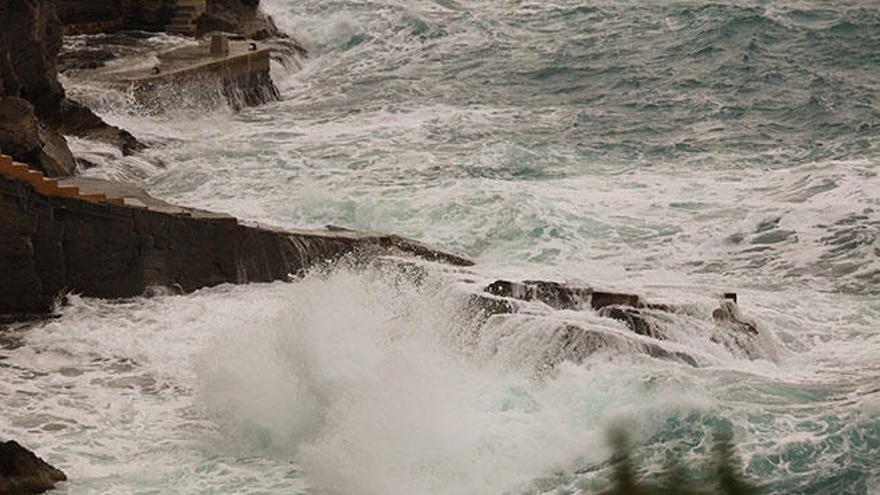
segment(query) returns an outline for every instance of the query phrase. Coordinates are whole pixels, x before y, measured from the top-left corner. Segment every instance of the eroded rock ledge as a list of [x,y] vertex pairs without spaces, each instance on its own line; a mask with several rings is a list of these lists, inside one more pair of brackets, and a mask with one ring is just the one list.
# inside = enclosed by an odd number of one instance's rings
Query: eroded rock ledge
[[151,286],[172,287],[184,292],[225,283],[266,282],[280,280],[349,254],[397,253],[460,265],[473,264],[466,258],[401,237],[346,230],[288,231],[240,222],[230,216],[174,206],[155,199],[133,186],[86,179],[71,179],[85,194],[94,191],[125,196],[125,205],[40,194],[30,183],[0,175],[0,266],[5,267],[4,282],[0,287],[0,315],[49,313],[58,296],[70,292],[102,298],[120,298],[141,295]]

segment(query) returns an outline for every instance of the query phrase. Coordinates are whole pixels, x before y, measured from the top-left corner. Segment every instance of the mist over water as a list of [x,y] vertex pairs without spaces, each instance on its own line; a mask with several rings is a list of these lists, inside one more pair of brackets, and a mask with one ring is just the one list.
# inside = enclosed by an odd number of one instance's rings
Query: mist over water
[[59,319],[3,333],[0,352],[0,436],[20,439],[69,473],[69,493],[573,494],[599,492],[608,476],[605,431],[621,421],[633,432],[637,458],[651,471],[659,470],[670,452],[692,461],[710,450],[713,430],[731,429],[747,474],[770,494],[880,493],[880,244],[880,105],[880,6],[863,2],[596,2],[380,2],[271,0],[263,8],[310,49],[310,58],[272,65],[283,101],[241,111],[176,100],[167,113],[132,110],[128,96],[65,80],[70,93],[96,104],[103,116],[154,145],[141,157],[121,157],[97,143],[73,140],[76,154],[100,165],[83,173],[135,181],[163,199],[286,227],[321,227],[328,224],[397,233],[467,253],[479,262],[469,279],[544,278],[621,288],[711,313],[717,290],[737,291],[744,314],[757,321],[761,336],[749,355],[730,346],[701,320],[681,313],[664,322],[665,348],[693,356],[698,366],[647,357],[633,339],[548,371],[543,366],[558,350],[550,329],[568,321],[615,338],[630,334],[620,323],[594,314],[537,307],[475,327],[457,274],[433,269],[422,286],[385,269],[343,267],[331,273],[312,273],[296,283],[214,288],[186,296],[161,295],[114,303],[74,297]]

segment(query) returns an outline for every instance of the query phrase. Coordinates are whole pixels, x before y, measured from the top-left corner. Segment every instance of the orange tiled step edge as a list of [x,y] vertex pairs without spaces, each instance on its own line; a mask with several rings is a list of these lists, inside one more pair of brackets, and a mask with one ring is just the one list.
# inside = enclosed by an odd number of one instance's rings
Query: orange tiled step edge
[[74,198],[97,203],[110,203],[124,206],[124,198],[118,197],[108,197],[103,194],[82,194],[77,186],[66,186],[59,184],[57,179],[45,177],[42,172],[30,169],[28,165],[13,161],[11,156],[0,154],[0,174],[16,179],[29,182],[39,193],[46,195]]

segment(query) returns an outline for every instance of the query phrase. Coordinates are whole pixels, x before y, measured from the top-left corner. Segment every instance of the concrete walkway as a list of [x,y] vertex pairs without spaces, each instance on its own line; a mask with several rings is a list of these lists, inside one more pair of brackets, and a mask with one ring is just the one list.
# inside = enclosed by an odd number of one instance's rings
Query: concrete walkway
[[144,85],[205,75],[215,77],[231,77],[269,71],[271,50],[266,47],[261,47],[254,42],[244,41],[230,41],[228,53],[221,55],[211,54],[210,42],[202,41],[197,45],[178,48],[158,54],[159,64],[153,67],[147,67],[126,71],[99,70],[95,74],[96,79],[119,83]]

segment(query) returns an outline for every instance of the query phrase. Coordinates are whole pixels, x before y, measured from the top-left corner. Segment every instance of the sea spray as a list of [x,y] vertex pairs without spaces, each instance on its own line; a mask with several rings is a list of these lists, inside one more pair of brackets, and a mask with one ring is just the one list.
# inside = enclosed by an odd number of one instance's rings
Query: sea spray
[[[584,446],[595,446],[589,460],[596,462],[604,455],[602,428],[610,411],[640,411],[664,402],[658,390],[648,391],[630,375],[596,386],[596,376],[610,378],[614,371],[562,366],[554,380],[538,381],[529,373],[462,355],[448,345],[449,335],[459,335],[453,316],[462,303],[454,297],[440,299],[436,282],[417,288],[380,272],[339,271],[325,277],[310,278],[289,288],[290,305],[277,309],[272,320],[253,327],[222,330],[199,361],[200,393],[211,415],[231,433],[226,437],[233,450],[248,447],[254,452],[294,456],[319,491],[330,493],[371,493],[456,494],[499,493],[517,489],[554,472],[571,472],[578,462],[584,462]],[[511,341],[501,345],[522,346],[521,342]],[[611,356],[596,358],[604,365]]]

